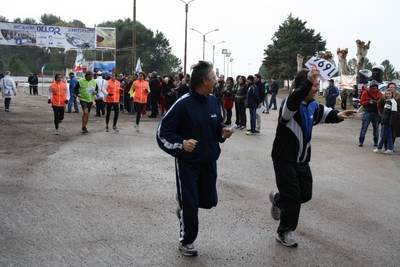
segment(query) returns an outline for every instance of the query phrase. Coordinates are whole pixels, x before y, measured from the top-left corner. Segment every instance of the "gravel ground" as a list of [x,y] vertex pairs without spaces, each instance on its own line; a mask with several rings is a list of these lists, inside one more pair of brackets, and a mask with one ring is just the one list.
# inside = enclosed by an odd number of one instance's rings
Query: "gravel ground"
[[182,257],[178,249],[178,221],[175,214],[175,180],[173,159],[156,147],[155,132],[159,119],[142,118],[139,133],[133,127],[136,116],[121,114],[118,124],[119,133],[104,131],[105,119],[94,117],[92,112],[88,126],[89,134],[80,134],[81,114],[67,114],[60,128],[60,135],[55,137],[52,110],[45,97],[27,95],[21,92],[11,102],[11,113],[4,112],[4,103],[0,101],[0,266],[399,266],[400,258],[400,174],[400,140],[395,145],[395,154],[390,156],[373,154],[372,129],[368,130],[364,147],[358,148],[358,136],[361,125],[360,115],[337,125],[323,125],[315,127],[313,137],[313,152],[311,165],[314,177],[314,198],[302,207],[299,225],[295,234],[299,248],[286,248],[274,241],[277,222],[270,217],[268,193],[276,188],[270,153],[276,126],[277,110],[263,115],[261,133],[255,136],[246,136],[244,131],[237,130],[233,136],[222,145],[222,153],[218,163],[218,181],[219,203],[215,209],[199,211],[200,231],[195,244],[200,256],[193,258]]

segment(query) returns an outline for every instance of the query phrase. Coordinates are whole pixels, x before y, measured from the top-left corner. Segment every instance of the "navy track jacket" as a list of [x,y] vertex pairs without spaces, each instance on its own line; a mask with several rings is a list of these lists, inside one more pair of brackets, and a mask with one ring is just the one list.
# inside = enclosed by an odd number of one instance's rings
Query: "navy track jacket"
[[[222,130],[225,126],[222,123],[221,111],[215,96],[211,94],[207,96],[199,94],[195,90],[191,89],[188,93],[179,98],[160,121],[157,131],[156,136],[159,147],[167,153],[183,161],[193,163],[213,162],[218,159],[221,151],[219,144],[225,141],[221,134]],[[191,153],[185,152],[182,146],[183,140],[194,139],[199,142]]]

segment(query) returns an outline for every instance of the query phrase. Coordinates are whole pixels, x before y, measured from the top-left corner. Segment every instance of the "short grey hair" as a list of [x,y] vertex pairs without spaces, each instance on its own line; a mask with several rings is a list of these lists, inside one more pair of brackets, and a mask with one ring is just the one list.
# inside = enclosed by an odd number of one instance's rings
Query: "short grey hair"
[[10,75],[11,74],[10,71],[6,71],[5,74],[6,75]]
[[191,66],[192,72],[190,82],[190,87],[195,90],[202,83],[203,79],[211,80],[212,78],[211,72],[213,69],[213,64],[210,62],[204,61],[200,61],[195,65]]

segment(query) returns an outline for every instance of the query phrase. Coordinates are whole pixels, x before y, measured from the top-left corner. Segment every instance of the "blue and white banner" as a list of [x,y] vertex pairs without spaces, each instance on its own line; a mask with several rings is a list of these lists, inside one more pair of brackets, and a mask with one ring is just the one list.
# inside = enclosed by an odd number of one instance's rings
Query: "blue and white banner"
[[115,49],[116,47],[116,33],[115,28],[104,28],[100,27],[99,29],[91,28],[83,28],[59,26],[39,25],[22,24],[14,23],[0,22],[0,45],[36,46],[45,47],[54,47],[66,49],[77,49],[81,50],[90,49],[94,49],[98,47],[102,48]]
[[36,25],[10,23],[0,22],[0,45],[13,45],[32,46],[36,46]]
[[55,47],[67,49],[95,49],[95,28],[77,28],[57,26],[36,25],[36,46]]

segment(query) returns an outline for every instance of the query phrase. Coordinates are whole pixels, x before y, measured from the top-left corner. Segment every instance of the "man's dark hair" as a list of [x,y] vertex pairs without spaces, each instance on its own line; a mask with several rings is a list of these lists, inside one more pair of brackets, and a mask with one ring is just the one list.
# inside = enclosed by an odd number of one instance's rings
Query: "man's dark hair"
[[304,69],[300,71],[295,75],[294,84],[294,89],[298,88],[302,82],[307,80],[308,78],[308,73],[309,71]]
[[254,77],[256,77],[260,80],[261,80],[261,76],[258,74],[254,74]]
[[205,79],[210,80],[211,78],[211,72],[213,68],[213,67],[212,63],[205,61],[199,61],[199,62],[191,67],[192,71],[190,82],[191,88],[195,90],[198,86],[202,84],[204,78]]
[[60,73],[56,73],[54,77],[55,82],[56,81],[58,76],[61,76],[62,79],[62,74]]

